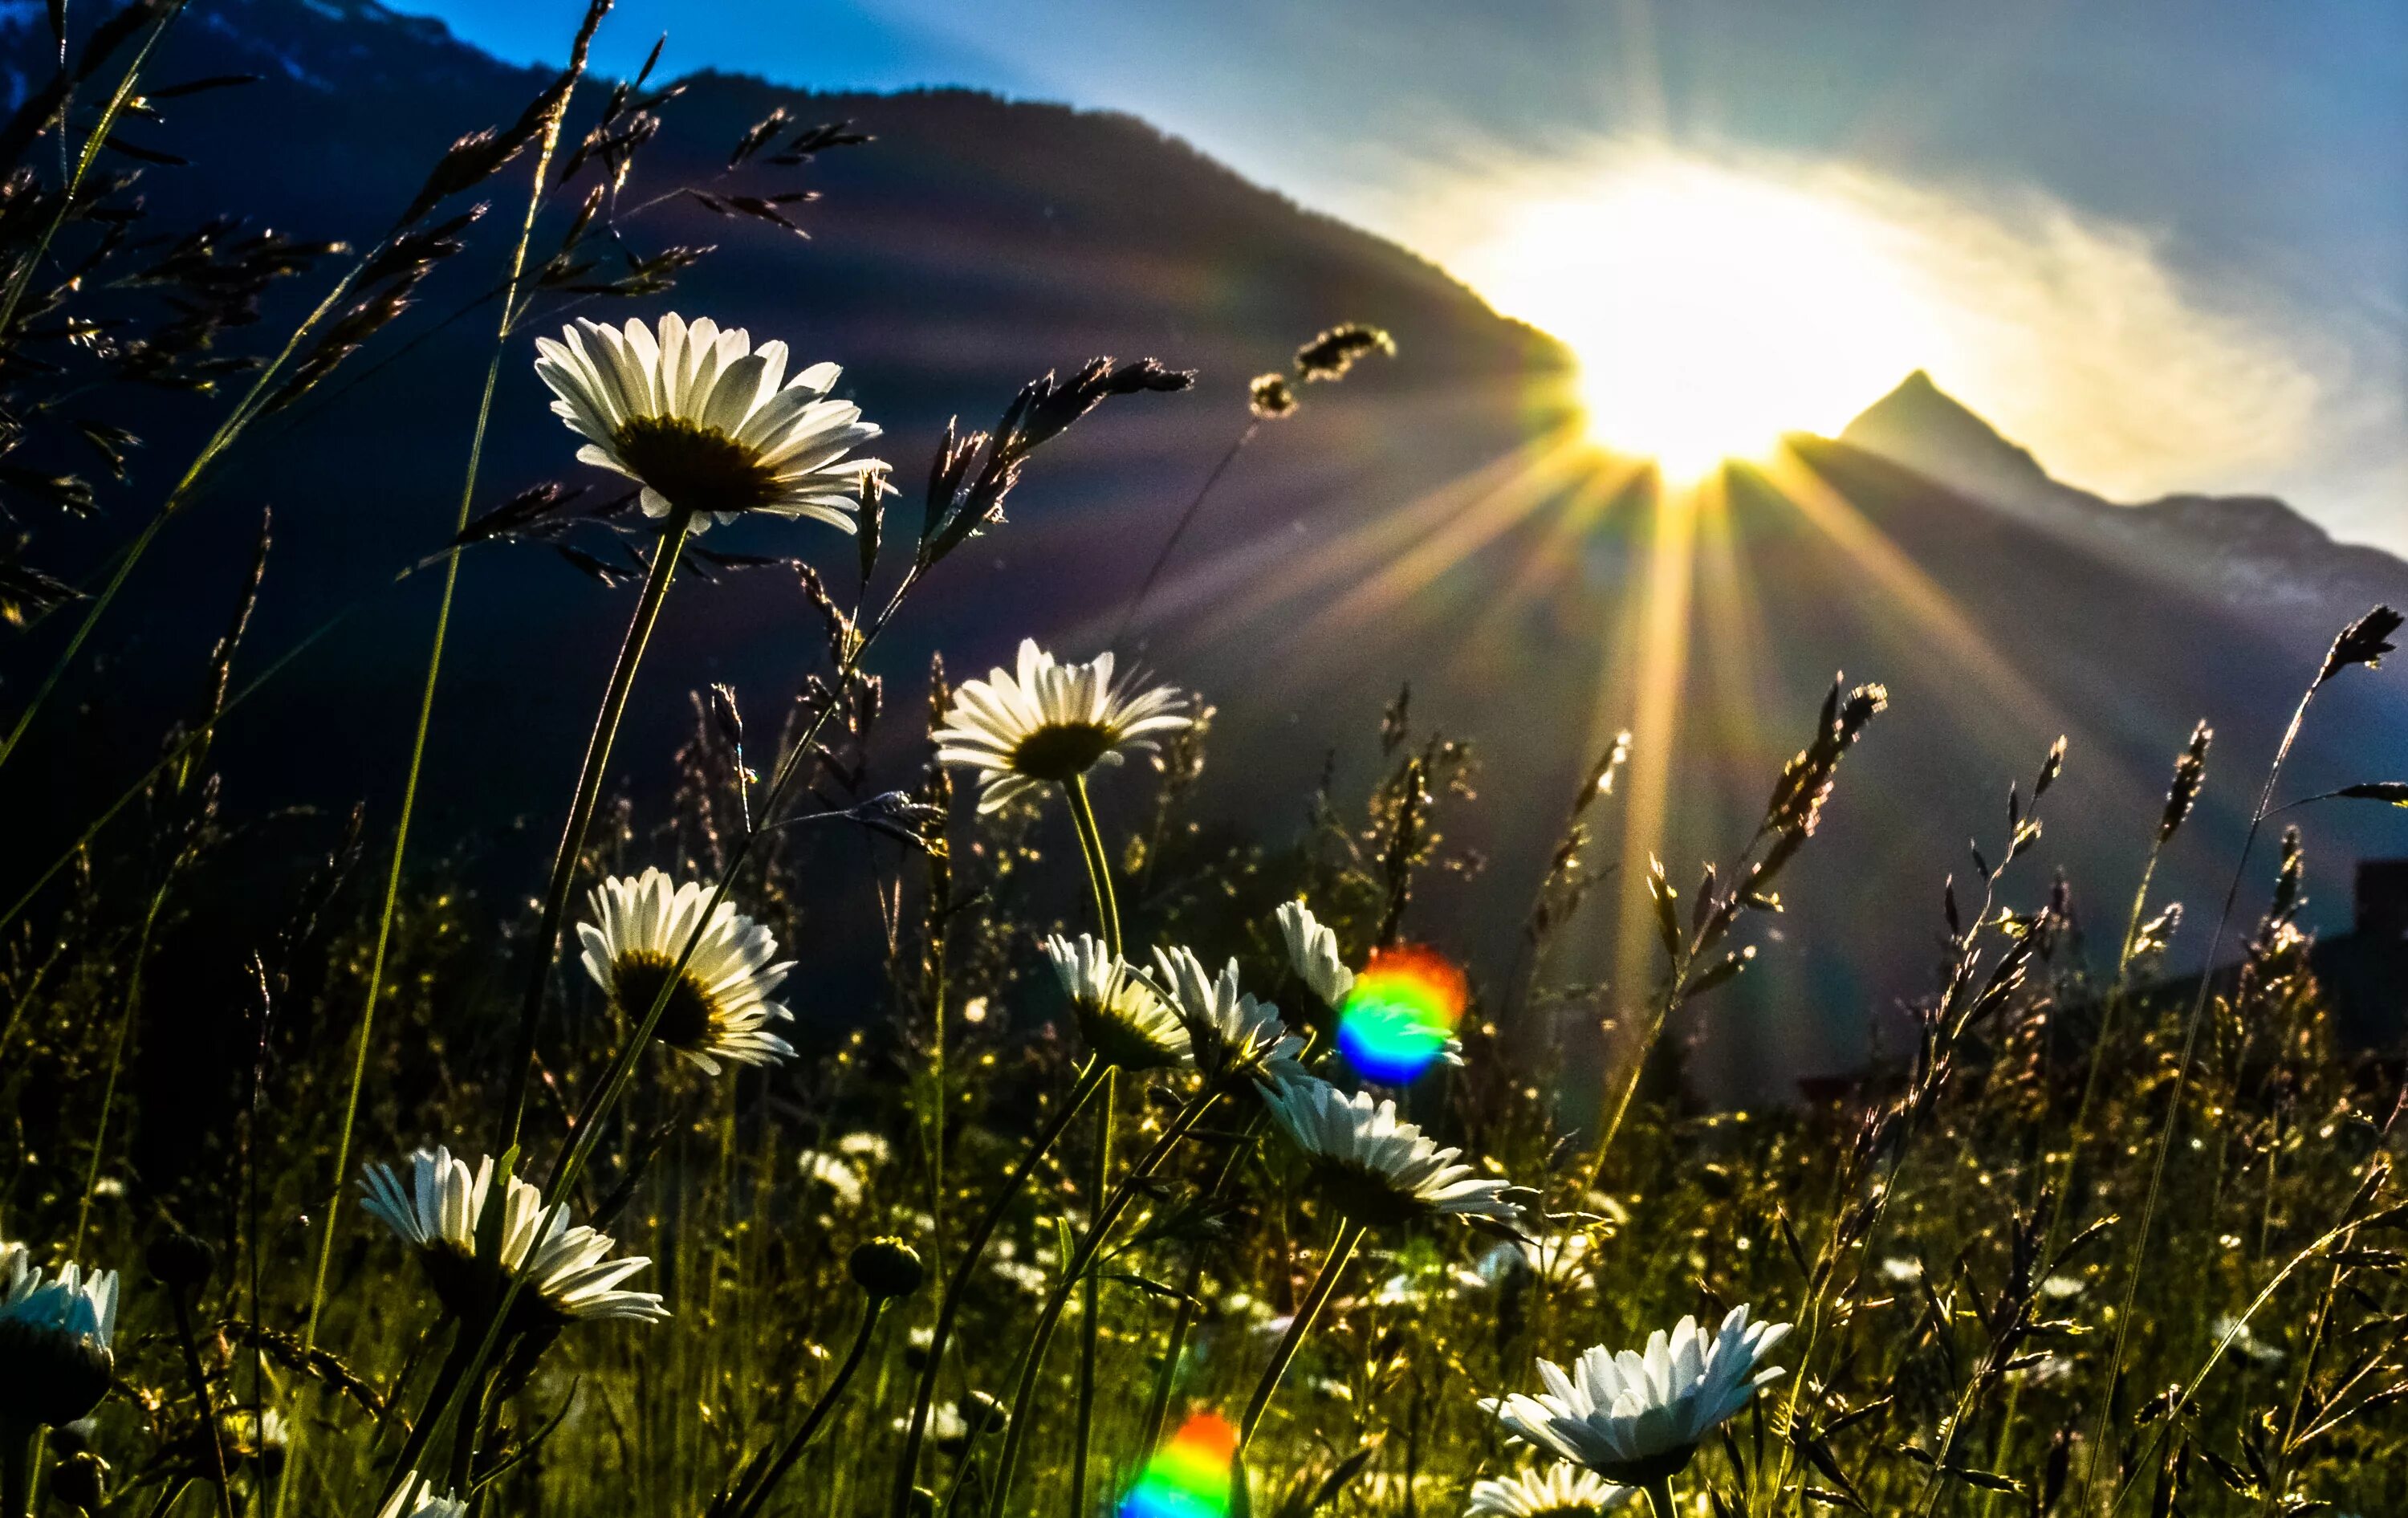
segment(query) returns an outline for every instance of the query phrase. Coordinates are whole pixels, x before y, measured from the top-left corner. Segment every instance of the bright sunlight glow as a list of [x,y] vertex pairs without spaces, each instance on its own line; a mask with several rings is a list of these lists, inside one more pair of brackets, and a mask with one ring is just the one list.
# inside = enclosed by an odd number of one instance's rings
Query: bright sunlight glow
[[1468,252],[1463,270],[1497,307],[1559,337],[1575,354],[1589,427],[1599,442],[1621,452],[1655,458],[1668,479],[1693,480],[1727,458],[1763,456],[1784,431],[1834,432],[1914,369],[1933,364],[1935,329],[1909,265],[1883,224],[1838,199],[1702,164],[1655,158],[1607,170],[1579,193],[1529,203],[1505,218],[1493,240]]

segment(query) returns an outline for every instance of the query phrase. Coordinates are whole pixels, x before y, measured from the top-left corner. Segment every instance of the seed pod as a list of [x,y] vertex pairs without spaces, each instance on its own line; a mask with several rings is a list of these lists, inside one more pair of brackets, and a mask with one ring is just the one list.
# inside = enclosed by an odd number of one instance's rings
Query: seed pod
[[853,1281],[873,1298],[882,1300],[908,1296],[917,1291],[924,1276],[924,1266],[919,1254],[899,1238],[889,1236],[876,1239],[858,1246],[850,1256],[849,1268]]

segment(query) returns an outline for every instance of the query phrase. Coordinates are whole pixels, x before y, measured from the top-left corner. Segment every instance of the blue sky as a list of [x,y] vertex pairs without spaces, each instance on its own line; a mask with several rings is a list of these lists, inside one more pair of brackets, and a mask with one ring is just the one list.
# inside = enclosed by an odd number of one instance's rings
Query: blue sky
[[[672,71],[711,64],[821,89],[953,83],[1135,112],[1301,201],[1394,236],[1455,268],[1510,309],[1518,295],[1480,277],[1500,264],[1469,231],[1512,218],[1512,200],[1580,195],[1586,180],[1663,154],[1845,202],[1903,257],[1929,265],[1941,314],[1934,374],[2073,480],[2128,497],[2185,487],[2280,492],[2342,536],[2408,550],[2408,5],[2374,0],[2187,0],[2180,6],[2108,0],[1538,0],[1470,7],[1450,0],[1224,0],[1220,3],[898,0],[874,7],[810,0],[621,0],[602,49],[605,67],[630,68],[663,31]],[[502,56],[530,61],[557,55],[583,0],[399,0]]]

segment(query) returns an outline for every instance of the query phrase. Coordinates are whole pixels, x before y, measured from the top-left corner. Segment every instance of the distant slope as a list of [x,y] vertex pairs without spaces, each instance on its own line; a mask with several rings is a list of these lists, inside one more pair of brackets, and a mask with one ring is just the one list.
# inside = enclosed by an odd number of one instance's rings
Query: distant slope
[[[1292,205],[1133,119],[955,92],[816,96],[703,74],[673,109],[646,181],[714,170],[743,128],[781,103],[803,121],[850,117],[879,139],[811,167],[807,241],[672,202],[634,223],[644,242],[723,246],[673,297],[585,315],[706,311],[840,362],[910,492],[947,418],[982,425],[1025,377],[1097,353],[1149,354],[1202,371],[1194,395],[1116,406],[1033,468],[1007,526],[947,566],[884,652],[892,711],[910,713],[932,651],[958,673],[1001,658],[1026,633],[1083,652],[1109,638],[1177,514],[1245,423],[1245,382],[1332,321],[1381,322],[1401,345],[1260,433],[1230,470],[1126,649],[1220,706],[1208,804],[1281,829],[1338,749],[1343,782],[1362,779],[1382,705],[1410,678],[1416,720],[1486,741],[1481,806],[1445,827],[1489,857],[1484,878],[1432,881],[1416,928],[1501,963],[1565,797],[1599,741],[1632,720],[1658,509],[1648,486],[1568,433],[1561,351],[1404,250]],[[2021,901],[2066,864],[2093,943],[2114,938],[2172,755],[2200,715],[2219,729],[2209,800],[2162,879],[2193,907],[2196,954],[2257,769],[2332,631],[2376,598],[2408,599],[2408,566],[2329,541],[2276,501],[2186,499],[2118,508],[2051,481],[2039,464],[1917,376],[1833,440],[1799,438],[1774,471],[1735,471],[1725,509],[1700,522],[1678,732],[1665,736],[1675,795],[1660,852],[1682,866],[1736,846],[1835,668],[1890,683],[1895,707],[1849,763],[1828,821],[1788,885],[1777,941],[1717,1011],[1709,1061],[1724,1089],[1784,1090],[1792,1076],[1859,1063],[1870,1024],[1927,984],[1941,880],[2000,831],[2005,791],[2063,730],[2074,750]],[[430,613],[429,585],[376,589],[448,533],[492,319],[472,302],[498,269],[517,179],[499,184],[478,253],[340,395],[262,443],[169,537],[105,634],[110,710],[52,728],[57,826],[68,826],[150,742],[218,625],[261,501],[280,523],[255,646],[280,649],[338,606],[383,595],[221,740],[237,809],[296,797],[389,817]],[[147,179],[165,223],[236,205],[301,234],[372,239],[452,136],[513,116],[538,81],[365,0],[199,0],[162,77],[260,71],[263,84],[176,107],[176,143],[196,165]],[[627,604],[543,554],[503,551],[470,558],[432,756],[430,848],[521,816],[552,826]],[[620,749],[641,788],[657,784],[695,683],[731,679],[756,714],[776,711],[806,668],[805,611],[790,580],[757,573],[677,591]],[[2323,698],[2292,770],[2301,791],[2402,772],[2408,711],[2387,671]],[[480,500],[578,471],[528,367],[525,334],[505,364]],[[2408,852],[2394,812],[2302,812],[2320,883],[2358,852]],[[199,416],[165,400],[140,475],[88,545],[94,557],[146,508]],[[850,546],[811,525],[715,530],[710,541],[849,561]],[[0,691],[21,690],[50,652],[43,638],[0,652]],[[1574,932],[1563,969],[1603,973],[1607,924]],[[30,16],[0,35],[20,80],[40,65]],[[2346,918],[2339,884],[2318,888],[2326,921]],[[537,845],[506,852],[531,886]]]

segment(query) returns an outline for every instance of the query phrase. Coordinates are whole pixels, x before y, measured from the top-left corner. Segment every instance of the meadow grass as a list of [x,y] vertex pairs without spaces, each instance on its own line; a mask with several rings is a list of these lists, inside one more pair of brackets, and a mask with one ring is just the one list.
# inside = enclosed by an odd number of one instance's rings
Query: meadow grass
[[[664,310],[692,249],[639,250],[644,210],[681,193],[784,232],[800,193],[769,188],[860,135],[770,118],[736,145],[725,183],[629,189],[674,90],[619,85],[572,131],[596,3],[564,69],[509,126],[463,137],[365,251],[208,231],[167,260],[126,238],[133,178],[95,169],[179,3],[145,3],[87,33],[10,129],[0,319],[21,494],[73,519],[94,489],[41,461],[69,443],[122,463],[128,429],[56,420],[57,399],[138,379],[215,396],[220,420],[124,548],[78,581],[15,557],[0,575],[10,620],[70,629],[22,681],[0,759],[93,672],[81,652],[158,532],[267,417],[371,359],[438,265],[493,255],[494,334],[450,540],[395,573],[444,577],[425,664],[400,809],[291,864],[272,929],[217,946],[243,993],[208,1002],[160,982],[157,945],[228,885],[231,848],[209,740],[299,651],[245,648],[269,531],[159,761],[12,896],[0,967],[8,1296],[0,1312],[0,1499],[16,1513],[613,1513],[1218,1518],[1221,1513],[2112,1514],[2408,1511],[2396,1073],[2337,1048],[2297,916],[2306,866],[2294,834],[2257,849],[2284,795],[2273,754],[2199,978],[2168,981],[2160,964],[2178,920],[2148,885],[2207,779],[2207,731],[2175,752],[2163,812],[2132,823],[2146,868],[2112,961],[2093,963],[2031,854],[2066,747],[2046,747],[1940,911],[1943,963],[1897,1055],[1783,1104],[1702,1108],[1679,1075],[1682,1015],[1742,975],[1856,742],[1890,740],[1880,686],[1833,687],[1743,850],[1685,888],[1663,866],[1627,881],[1595,864],[1627,736],[1587,773],[1504,975],[1455,992],[1415,891],[1455,862],[1449,838],[1473,800],[1476,749],[1389,709],[1365,794],[1311,796],[1304,824],[1206,825],[1194,805],[1211,740],[1208,699],[1026,647],[1014,666],[970,681],[882,666],[881,636],[951,575],[1054,438],[1190,380],[1149,359],[1033,379],[987,433],[947,433],[924,478],[869,456],[878,434],[801,356]],[[412,836],[461,553],[533,542],[628,589],[630,619],[538,897],[502,900],[471,886],[494,862]],[[708,527],[783,515],[807,602],[791,706],[752,725],[724,687],[698,688],[668,796],[613,794],[610,760],[634,683],[698,678],[646,660],[651,622],[714,557]],[[540,331],[555,408],[624,490],[543,486],[478,511],[486,433],[496,380]],[[1388,336],[1340,325],[1261,379],[1219,470]],[[1651,985],[1572,984],[1555,967],[1623,911],[1647,914],[1661,953]],[[165,1019],[199,1016],[240,1056],[197,1066],[181,1106],[136,1075]],[[2284,752],[2327,683],[2370,677],[2401,619],[2375,608],[2306,679]],[[321,279],[296,322],[239,362],[232,337],[284,283]],[[1542,1406],[1541,1368],[1671,1332],[1656,1366],[1594,1356]],[[475,240],[474,195],[523,204],[498,244]],[[843,1020],[795,990],[824,975],[864,988]],[[1540,1076],[1604,1061],[1594,1110]],[[561,323],[612,300],[641,324]],[[166,1144],[188,1161],[165,1179],[135,1163]],[[2243,887],[2271,875],[2271,907],[2243,921]],[[2381,780],[2324,800],[2400,801]],[[1864,882],[1923,902],[1925,879]]]

